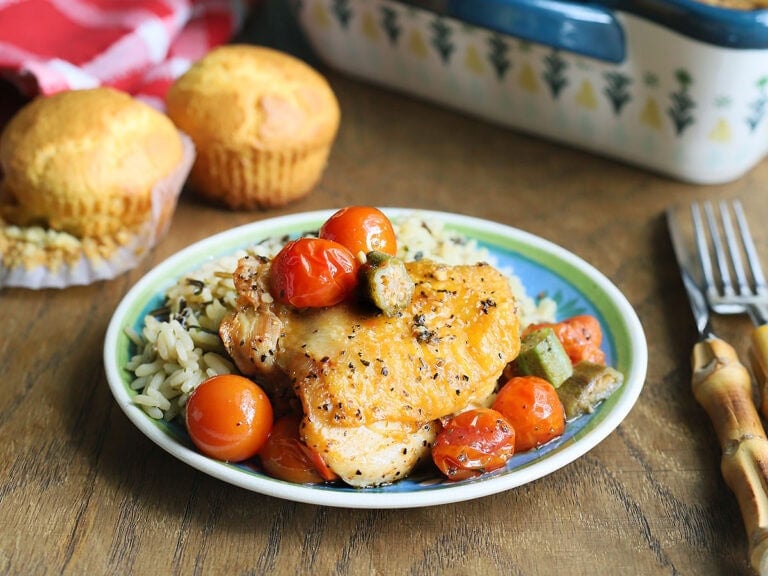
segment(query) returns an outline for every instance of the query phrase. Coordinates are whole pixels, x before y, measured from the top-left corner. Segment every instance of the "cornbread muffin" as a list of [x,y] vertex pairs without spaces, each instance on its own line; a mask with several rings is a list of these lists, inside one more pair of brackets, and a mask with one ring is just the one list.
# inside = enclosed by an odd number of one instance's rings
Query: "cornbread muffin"
[[12,117],[0,137],[0,165],[3,173],[0,194],[0,284],[34,288],[67,286],[111,278],[135,265],[167,230],[183,185],[194,158],[194,145],[164,114],[124,93],[108,88],[64,92],[33,100]]
[[282,52],[251,45],[226,45],[212,51],[194,65],[173,84],[166,97],[167,113],[179,128],[190,136],[195,144],[197,154],[190,178],[191,187],[203,197],[235,209],[254,209],[280,206],[308,194],[321,177],[340,122],[340,112],[338,102],[327,81],[317,72],[300,60]]
[[45,98],[37,98],[18,112],[9,122],[0,139],[0,164],[4,173],[0,203],[3,218],[16,225],[39,225],[79,237],[113,234],[145,222],[151,210],[151,194],[153,186],[180,165],[183,151],[181,138],[174,124],[163,114],[128,95],[109,88],[98,88],[87,90],[67,91]]

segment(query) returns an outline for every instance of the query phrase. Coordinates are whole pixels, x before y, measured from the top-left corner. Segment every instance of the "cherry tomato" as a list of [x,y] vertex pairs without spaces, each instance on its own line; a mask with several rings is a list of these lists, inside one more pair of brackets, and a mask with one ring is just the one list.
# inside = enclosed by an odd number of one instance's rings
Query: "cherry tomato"
[[598,320],[593,315],[584,314],[571,317],[563,321],[565,323],[569,325],[579,333],[583,340],[599,347],[602,342],[602,330]]
[[478,476],[486,472],[503,467],[515,450],[515,430],[508,420],[498,411],[485,408],[479,408],[463,412],[450,419],[438,434],[432,448],[432,457],[435,464],[449,480],[462,480]]
[[593,315],[579,315],[556,323],[541,323],[532,325],[525,329],[525,333],[543,327],[551,327],[562,344],[572,363],[575,364],[581,361],[588,361],[599,364],[605,364],[605,355],[600,346],[602,342],[602,332],[599,322]]
[[563,434],[565,427],[565,412],[556,390],[548,381],[536,376],[517,376],[508,380],[498,393],[492,405],[493,409],[503,414],[514,428],[516,434],[515,451],[522,452],[541,445]]
[[348,249],[339,243],[327,239],[311,238],[301,238],[287,243],[274,258],[271,265],[270,280],[270,291],[278,301],[298,307],[319,307],[332,306],[348,298],[353,292],[357,284],[357,273],[359,263]]
[[570,326],[575,337],[572,336],[576,342],[573,346],[572,351],[573,356],[572,361],[574,364],[580,361],[587,361],[599,364],[605,364],[605,354],[600,347],[603,338],[602,331],[599,322],[594,316],[588,315],[578,315],[564,321],[564,323]]
[[397,249],[396,236],[392,224],[387,216],[377,208],[368,206],[350,206],[339,210],[330,217],[321,227],[319,233],[319,237],[336,241],[347,247],[355,256],[361,252],[366,253],[375,250],[395,256]]
[[300,417],[290,414],[280,418],[276,421],[266,442],[259,451],[262,467],[267,474],[276,478],[297,483],[318,483],[337,480],[338,476],[327,466],[318,453],[308,447],[301,441],[299,433]]
[[267,439],[273,420],[273,411],[270,401],[262,389],[249,379],[238,375],[218,375],[203,381],[190,395],[186,409],[186,423],[188,432],[195,446],[204,454],[221,460],[234,462],[245,460],[255,455]]

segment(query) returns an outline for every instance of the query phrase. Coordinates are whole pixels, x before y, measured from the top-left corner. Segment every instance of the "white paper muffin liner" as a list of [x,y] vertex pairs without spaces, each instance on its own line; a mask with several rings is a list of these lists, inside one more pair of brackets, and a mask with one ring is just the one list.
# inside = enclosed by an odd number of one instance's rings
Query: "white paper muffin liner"
[[180,132],[183,146],[183,158],[176,170],[157,184],[152,191],[152,209],[147,221],[128,237],[127,241],[120,241],[108,257],[87,254],[84,245],[80,246],[81,255],[73,261],[65,261],[58,264],[53,268],[46,264],[30,267],[20,264],[10,268],[0,261],[0,287],[19,287],[33,289],[58,288],[80,285],[87,285],[98,281],[112,279],[135,267],[167,232],[179,197],[195,159],[195,147],[190,137]]

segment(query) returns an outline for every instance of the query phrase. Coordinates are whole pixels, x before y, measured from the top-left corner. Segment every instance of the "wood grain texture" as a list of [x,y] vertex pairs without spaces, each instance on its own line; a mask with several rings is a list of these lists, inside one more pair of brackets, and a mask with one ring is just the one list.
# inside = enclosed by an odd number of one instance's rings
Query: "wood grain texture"
[[[690,392],[690,350],[697,338],[662,219],[669,202],[740,197],[754,222],[768,222],[768,165],[765,161],[737,182],[709,187],[693,186],[505,129],[350,79],[323,68],[342,104],[342,126],[324,178],[309,197],[282,209],[265,212],[233,212],[202,204],[185,192],[168,236],[138,268],[117,279],[87,287],[44,291],[2,290],[0,302],[0,573],[12,575],[46,574],[439,574],[536,575],[651,574],[688,575],[750,574],[746,537],[736,501],[720,475],[720,451],[714,429]],[[110,316],[123,295],[149,269],[188,244],[240,224],[279,215],[354,203],[456,211],[518,227],[556,242],[592,263],[619,286],[638,312],[648,337],[650,361],[646,385],[637,405],[614,433],[583,457],[551,475],[508,492],[458,504],[411,510],[346,510],[293,503],[251,493],[209,477],[170,457],[133,427],[111,398],[102,366],[102,343]],[[717,318],[716,331],[742,352],[748,348],[750,323],[745,317]],[[754,225],[758,250],[768,255],[768,228]]]

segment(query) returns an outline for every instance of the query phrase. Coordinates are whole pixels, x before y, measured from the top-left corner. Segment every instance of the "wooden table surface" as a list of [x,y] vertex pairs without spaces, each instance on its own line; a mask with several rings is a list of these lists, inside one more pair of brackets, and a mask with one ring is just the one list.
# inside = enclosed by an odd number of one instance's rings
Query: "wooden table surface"
[[[285,208],[263,212],[233,212],[205,205],[184,194],[168,235],[138,268],[114,280],[62,290],[5,289],[0,296],[0,574],[570,574],[749,574],[746,538],[738,507],[719,471],[720,453],[711,424],[691,396],[689,356],[696,334],[662,217],[669,203],[741,197],[748,211],[760,250],[768,254],[767,161],[736,182],[706,187],[691,185],[525,135],[375,87],[323,68],[337,94],[343,111],[343,122],[323,180],[308,197]],[[470,501],[432,507],[392,510],[343,509],[296,503],[249,492],[203,474],[165,453],[133,426],[111,397],[102,362],[102,342],[116,305],[135,282],[162,260],[199,239],[241,224],[275,216],[350,204],[374,204],[458,212],[515,226],[555,242],[595,265],[622,290],[637,312],[646,332],[649,350],[648,378],[638,402],[623,423],[593,450],[560,470],[516,489]],[[718,318],[718,332],[745,352],[750,324],[745,317]]]

